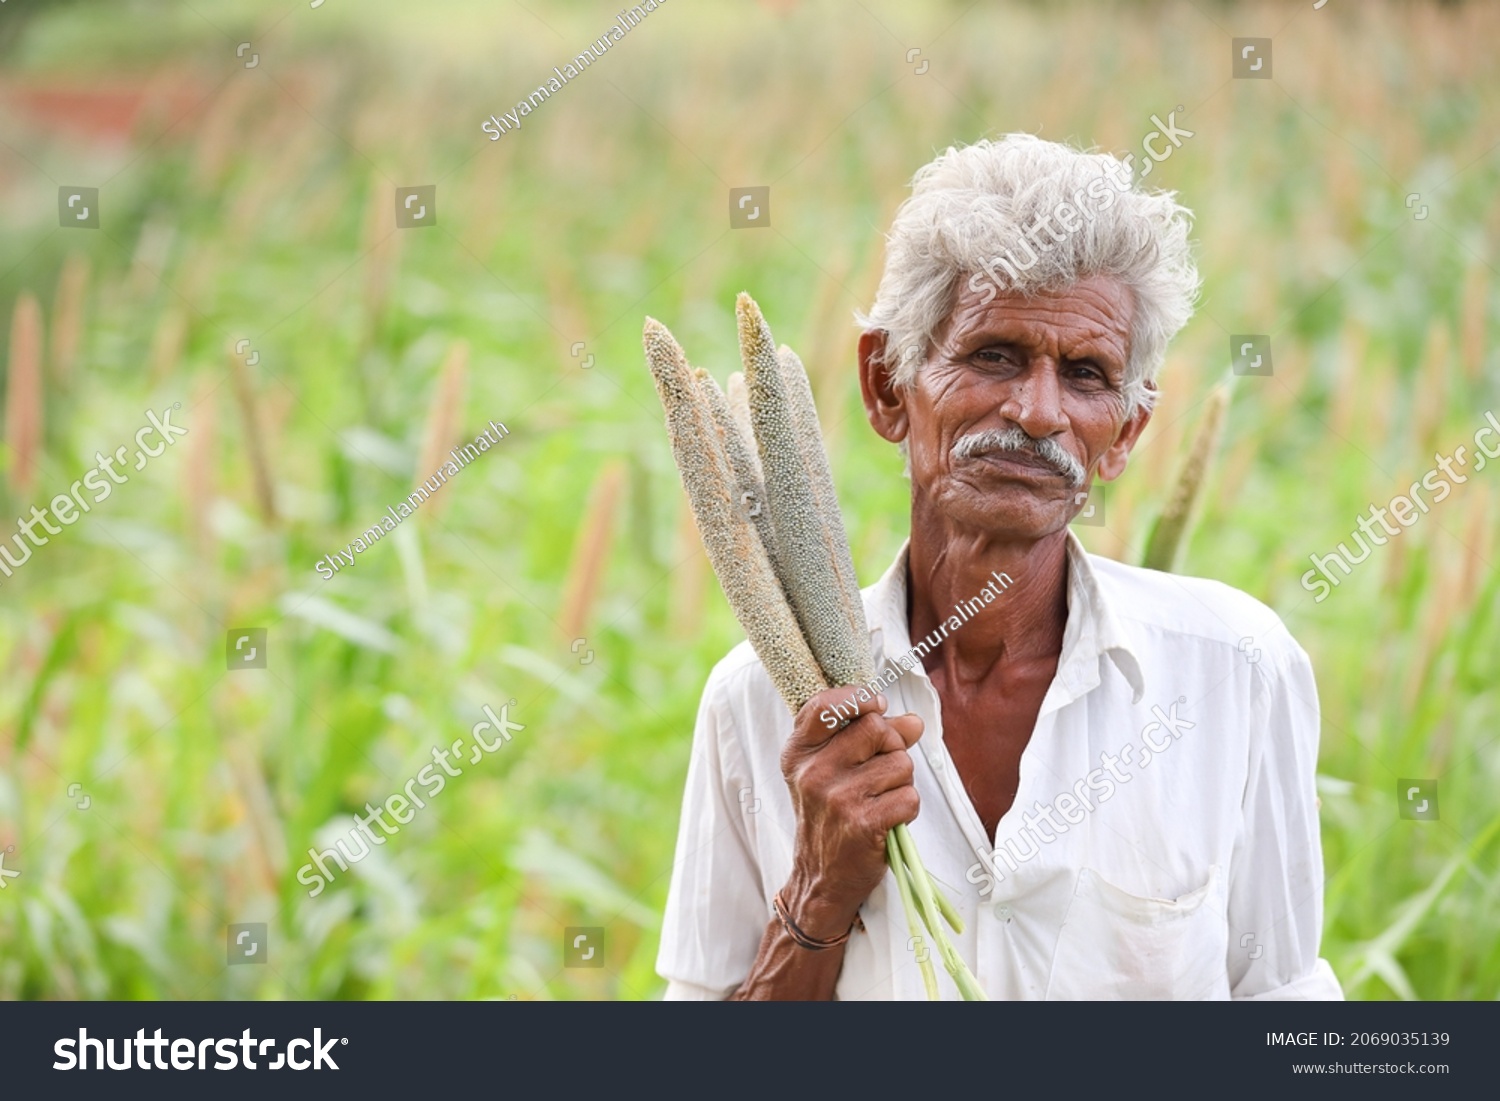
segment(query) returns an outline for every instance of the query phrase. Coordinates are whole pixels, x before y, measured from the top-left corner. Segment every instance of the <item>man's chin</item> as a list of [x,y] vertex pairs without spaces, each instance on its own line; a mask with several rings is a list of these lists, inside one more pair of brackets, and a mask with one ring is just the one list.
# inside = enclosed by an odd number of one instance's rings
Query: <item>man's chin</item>
[[963,494],[949,499],[942,511],[956,524],[1007,540],[1039,540],[1066,528],[1075,510],[1072,493],[1061,486],[1053,492],[1043,492],[1031,487],[1009,484],[1002,487],[980,489],[969,485]]

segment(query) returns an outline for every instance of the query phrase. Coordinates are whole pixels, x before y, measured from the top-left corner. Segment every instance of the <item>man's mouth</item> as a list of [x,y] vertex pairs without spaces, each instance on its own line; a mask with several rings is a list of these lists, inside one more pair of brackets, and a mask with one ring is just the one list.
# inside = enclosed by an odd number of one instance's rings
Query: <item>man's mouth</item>
[[977,459],[1010,476],[1030,481],[1047,481],[1060,480],[1074,488],[1084,483],[1086,473],[1081,463],[1052,438],[1033,439],[1017,428],[997,429],[992,428],[964,436],[952,444],[951,453],[955,460]]
[[994,450],[977,453],[973,458],[1004,469],[1023,472],[1039,477],[1054,479],[1065,480],[1067,475],[1056,467],[1032,453],[1021,451]]

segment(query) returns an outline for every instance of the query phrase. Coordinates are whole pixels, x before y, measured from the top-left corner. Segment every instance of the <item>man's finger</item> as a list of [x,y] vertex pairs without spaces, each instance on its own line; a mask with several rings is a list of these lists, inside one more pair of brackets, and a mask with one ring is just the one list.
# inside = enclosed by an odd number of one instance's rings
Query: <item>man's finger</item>
[[908,824],[917,817],[920,809],[920,799],[914,786],[908,785],[895,788],[872,799],[868,805],[871,818],[886,830],[900,824]]
[[864,715],[832,737],[825,750],[852,767],[857,767],[881,755],[905,749],[905,743],[900,734],[883,715]]
[[[805,749],[817,749],[859,717],[868,713],[882,713],[889,704],[883,694],[870,697],[868,691],[857,686],[845,686],[827,689],[811,697],[800,712],[794,725],[792,741]],[[866,699],[858,699],[861,691],[865,691]]]
[[867,797],[875,797],[902,787],[911,786],[914,775],[914,766],[909,754],[901,750],[894,752],[880,754],[861,767],[857,775]]

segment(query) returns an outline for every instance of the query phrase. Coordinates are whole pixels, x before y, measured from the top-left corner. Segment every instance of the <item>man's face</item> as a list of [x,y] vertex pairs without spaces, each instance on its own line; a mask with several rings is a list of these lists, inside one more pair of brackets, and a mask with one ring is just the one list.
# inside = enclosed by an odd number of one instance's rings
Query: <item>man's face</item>
[[[1076,514],[1094,474],[1107,481],[1118,476],[1150,413],[1140,410],[1127,419],[1124,387],[1133,303],[1127,288],[1111,277],[1091,277],[1058,292],[1030,297],[1004,293],[986,303],[962,281],[956,304],[910,389],[882,393],[866,361],[868,333],[861,343],[862,372],[872,424],[887,438],[908,443],[915,494],[926,498],[940,513],[963,525],[1025,538],[1039,538],[1063,528]],[[1012,450],[999,446],[1008,435]]]

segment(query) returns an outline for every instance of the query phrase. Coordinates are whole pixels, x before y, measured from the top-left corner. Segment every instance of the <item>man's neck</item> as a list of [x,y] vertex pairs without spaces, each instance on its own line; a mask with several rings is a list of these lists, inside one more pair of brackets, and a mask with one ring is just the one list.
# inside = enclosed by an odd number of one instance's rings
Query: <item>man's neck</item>
[[[913,523],[908,559],[907,615],[912,643],[925,638],[953,615],[956,605],[976,598],[987,585],[1001,593],[923,659],[929,673],[941,665],[950,684],[983,682],[996,666],[1056,657],[1060,653],[1067,616],[1067,528],[1036,541],[1002,541],[984,533],[941,530]],[[995,582],[996,574],[1010,577],[1010,585],[1002,587]]]

